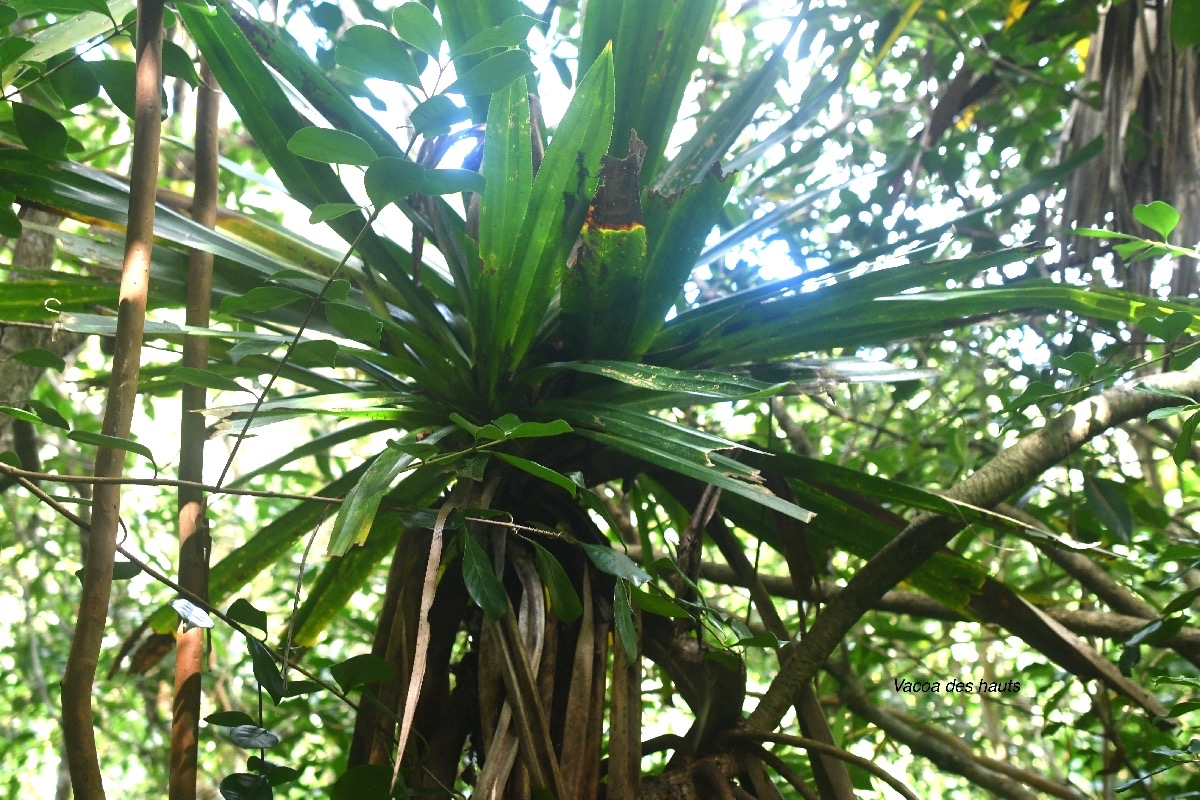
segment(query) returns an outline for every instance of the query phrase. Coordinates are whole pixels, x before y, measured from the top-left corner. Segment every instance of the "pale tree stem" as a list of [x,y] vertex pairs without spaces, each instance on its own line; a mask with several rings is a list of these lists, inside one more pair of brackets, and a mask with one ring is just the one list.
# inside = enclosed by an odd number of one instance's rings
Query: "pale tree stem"
[[[102,430],[105,435],[128,438],[136,399],[152,251],[161,122],[161,72],[163,0],[138,0],[134,135],[130,179],[130,199],[125,251],[121,282],[114,356]],[[110,598],[120,507],[120,485],[108,484],[95,487],[90,544],[87,551],[79,613],[61,686],[64,740],[75,800],[102,800],[105,796],[93,727],[92,694]],[[94,473],[101,476],[120,476],[123,471],[125,450],[99,449]]]

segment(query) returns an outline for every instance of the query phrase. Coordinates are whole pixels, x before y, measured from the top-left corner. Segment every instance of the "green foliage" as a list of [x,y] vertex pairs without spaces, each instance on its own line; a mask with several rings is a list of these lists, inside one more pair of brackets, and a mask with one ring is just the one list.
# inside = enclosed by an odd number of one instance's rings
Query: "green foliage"
[[[1182,393],[1148,416],[1142,471],[1124,471],[1125,445],[1105,442],[1002,511],[951,501],[941,494],[1044,419],[1154,363],[1191,364],[1200,327],[1188,299],[1076,284],[1054,271],[1023,200],[1054,187],[1101,151],[1099,140],[1052,164],[1063,103],[1081,88],[1073,45],[1099,25],[1091,4],[956,7],[943,4],[821,6],[786,20],[762,3],[725,15],[714,0],[551,4],[544,14],[515,1],[443,0],[344,12],[334,2],[291,4],[276,27],[236,3],[178,3],[179,19],[238,116],[220,196],[275,213],[225,214],[213,232],[160,207],[147,339],[166,356],[145,368],[142,391],[167,398],[186,385],[239,396],[206,412],[219,428],[248,426],[250,448],[282,429],[296,446],[230,483],[315,497],[221,507],[207,609],[181,599],[144,618],[161,635],[183,622],[247,644],[249,663],[225,669],[247,709],[265,692],[287,726],[234,710],[207,716],[238,748],[288,750],[288,764],[217,756],[223,798],[267,798],[289,790],[358,798],[469,791],[507,759],[500,707],[512,715],[531,792],[548,773],[574,738],[588,743],[578,773],[617,780],[616,751],[643,751],[614,721],[623,713],[662,719],[649,699],[631,711],[615,696],[590,719],[596,687],[626,668],[636,688],[653,682],[692,722],[646,780],[736,739],[747,690],[767,683],[821,613],[813,600],[854,575],[924,511],[971,527],[908,577],[945,623],[872,610],[836,657],[867,684],[866,703],[897,706],[887,686],[989,651],[981,626],[1003,626],[1013,637],[989,664],[1035,688],[992,735],[1023,747],[1042,734],[1036,759],[1096,790],[1123,770],[1129,787],[1196,754],[1154,730],[1135,693],[1151,668],[1168,674],[1187,662],[1170,656],[1197,593],[1166,581],[1200,563],[1157,546],[1187,518],[1154,492],[1165,478],[1149,455],[1191,459],[1200,405]],[[75,48],[115,27],[130,3],[0,4],[0,24],[29,23],[0,44],[0,69],[21,98],[0,123],[1,233],[22,233],[12,202],[48,207],[82,222],[124,226],[129,188],[101,170],[121,163],[128,122],[103,105],[131,114],[133,64],[119,43],[81,60]],[[113,238],[68,227],[53,269],[7,271],[0,321],[57,323],[78,334],[112,336],[117,292],[105,275],[123,256]],[[1046,622],[1029,604],[1070,615],[1080,587],[1037,551],[1082,541],[1137,589],[1162,613],[1096,649]],[[168,473],[169,451],[95,433],[95,415],[47,388],[0,407],[63,452],[50,466],[75,471],[94,445],[133,451]],[[353,748],[343,695],[356,692],[364,730],[404,715],[400,687],[426,681],[397,786],[388,769],[324,755]],[[1167,239],[1186,229],[1179,211],[1160,201],[1134,206],[1130,217],[1160,238],[1082,227],[1126,263],[1198,254]],[[193,247],[215,254],[212,329],[177,325]],[[947,719],[972,731],[985,716],[978,696],[952,708],[935,695],[904,709],[910,726]],[[1073,730],[1154,743],[1118,766],[1070,739]],[[821,710],[832,746],[878,744],[849,710]],[[129,629],[171,597],[122,565],[138,608],[119,607]],[[546,55],[574,89],[561,115],[543,115]],[[69,374],[71,361],[42,346],[21,348],[13,363]],[[185,334],[210,338],[208,370],[174,363]],[[169,45],[165,73],[195,87],[193,56]],[[1100,675],[1114,694],[1082,708],[1073,680]],[[0,538],[45,580],[58,569],[42,554]],[[135,530],[169,528],[173,512],[137,508]],[[823,786],[819,765],[788,754],[790,771]],[[314,41],[297,44],[286,31],[295,15],[307,16]],[[926,795],[951,795],[965,784],[920,777]],[[929,92],[963,81],[962,107]],[[464,162],[450,155],[464,139],[479,145]],[[308,540],[327,521],[326,557]],[[294,681],[286,647],[313,679]],[[427,563],[431,528],[447,550]],[[1195,494],[1195,479],[1179,474],[1178,495]],[[853,687],[822,676],[822,695]],[[1186,24],[1172,22],[1175,41],[1190,42]],[[626,662],[611,664],[610,633]],[[1151,647],[1169,663],[1140,661]]]

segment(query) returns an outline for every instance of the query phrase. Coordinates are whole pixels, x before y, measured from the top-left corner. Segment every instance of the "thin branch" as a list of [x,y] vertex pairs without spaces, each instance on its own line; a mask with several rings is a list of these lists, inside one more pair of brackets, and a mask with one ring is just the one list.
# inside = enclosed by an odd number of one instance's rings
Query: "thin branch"
[[[210,615],[223,621],[237,632],[248,638],[252,638],[252,634],[241,624],[213,605],[207,600],[193,593],[161,573],[149,564],[118,543],[115,550],[156,581],[171,589]],[[90,533],[90,527],[87,522],[63,506],[31,482],[19,478],[18,480],[29,491],[86,534]],[[328,691],[352,709],[357,710],[358,705],[339,689],[301,666],[294,664],[290,667]],[[283,665],[287,663],[285,656],[263,642],[263,646],[271,656]]]
[[72,484],[89,484],[94,486],[115,485],[127,485],[188,488],[207,493],[305,501],[310,500],[327,503],[338,504],[344,502],[343,498],[270,491],[227,488],[193,481],[161,478],[136,478],[120,476],[96,476],[55,474],[20,469],[0,461],[0,474],[31,480]]
[[839,697],[852,712],[879,728],[891,741],[903,744],[915,754],[927,759],[941,769],[961,776],[992,793],[1008,800],[1033,800],[1034,796],[1023,787],[1028,786],[1042,793],[1069,800],[1084,800],[1083,796],[1070,787],[1057,783],[1030,771],[976,753],[948,732],[943,736],[932,726],[918,726],[896,712],[870,702],[862,685],[846,665],[832,660],[825,667],[839,682]]
[[[961,521],[934,515],[923,515],[882,548],[850,581],[844,591],[819,615],[805,638],[794,648],[748,721],[749,730],[761,732],[774,729],[805,685],[864,614],[886,593],[949,543],[965,526]],[[948,498],[990,508],[1033,481],[1037,476],[1104,431],[1156,409],[1177,404],[1179,399],[1123,385],[1082,401],[997,456],[947,493]],[[1200,396],[1200,373],[1167,373],[1147,378],[1140,384],[1190,396]],[[1144,689],[1136,699],[1145,706],[1160,705]]]

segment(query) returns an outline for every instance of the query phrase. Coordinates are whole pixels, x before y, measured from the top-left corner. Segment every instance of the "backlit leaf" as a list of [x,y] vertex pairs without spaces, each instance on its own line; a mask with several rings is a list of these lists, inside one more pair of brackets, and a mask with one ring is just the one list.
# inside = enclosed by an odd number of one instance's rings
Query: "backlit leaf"
[[304,158],[320,162],[366,166],[377,160],[378,156],[367,142],[352,133],[335,129],[308,127],[297,131],[288,142],[288,149],[293,153]]
[[387,29],[370,25],[358,25],[347,30],[336,46],[335,55],[338,64],[367,76],[420,87],[420,78],[412,57],[399,39]]
[[524,75],[534,73],[536,69],[527,53],[522,50],[509,50],[484,60],[472,68],[446,88],[445,92],[463,95],[479,95],[490,94],[503,88]]
[[419,2],[408,2],[392,10],[392,24],[399,38],[411,44],[432,57],[437,58],[443,38],[441,26],[427,8]]

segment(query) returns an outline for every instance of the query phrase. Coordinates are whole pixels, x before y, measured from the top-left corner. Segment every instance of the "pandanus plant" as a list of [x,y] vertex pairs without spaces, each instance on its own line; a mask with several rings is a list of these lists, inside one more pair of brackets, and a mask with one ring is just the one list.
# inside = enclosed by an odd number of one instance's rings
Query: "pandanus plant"
[[[354,439],[377,450],[318,494],[341,499],[320,574],[305,590],[287,637],[297,661],[377,569],[390,562],[371,658],[334,668],[343,688],[364,691],[349,752],[350,767],[394,770],[408,788],[446,797],[467,784],[481,797],[696,797],[733,776],[765,798],[763,759],[753,737],[776,729],[785,708],[796,707],[814,783],[831,796],[850,785],[808,674],[785,667],[758,711],[747,718],[746,648],[778,649],[798,636],[804,622],[780,618],[745,552],[748,540],[779,553],[800,597],[814,599],[822,554],[838,549],[869,559],[904,527],[901,517],[862,505],[868,497],[997,526],[1011,520],[782,450],[774,435],[737,442],[692,411],[723,402],[755,403],[857,380],[923,380],[932,376],[877,364],[866,374],[812,357],[937,332],[1007,309],[1070,306],[1114,319],[1132,318],[1136,304],[1113,293],[1104,304],[1061,284],[924,292],[1030,256],[1028,246],[937,261],[943,227],[839,263],[744,287],[704,303],[689,302],[688,283],[698,266],[712,264],[830,189],[805,190],[764,217],[733,225],[726,210],[743,168],[762,169],[814,157],[821,142],[783,148],[844,84],[859,53],[854,39],[797,16],[776,48],[713,108],[699,111],[695,133],[679,144],[672,136],[718,4],[715,0],[590,0],[583,6],[574,97],[552,132],[545,129],[526,37],[539,24],[516,0],[440,0],[435,5],[410,2],[339,33],[332,64],[317,65],[286,35],[229,3],[177,3],[181,21],[285,190],[348,243],[341,259],[260,221],[227,213],[215,233],[160,207],[152,302],[165,307],[182,302],[182,252],[196,247],[214,254],[220,316],[259,327],[214,330],[208,371],[148,369],[145,388],[171,391],[182,381],[227,390],[233,379],[271,374],[290,383],[250,404],[210,410],[235,430],[313,414],[345,422],[240,482]],[[1012,615],[1016,595],[972,561],[937,548],[911,582],[951,607],[1010,627],[1057,661],[1096,677],[1150,709],[1154,700],[1071,640]],[[75,163],[46,170],[43,152],[0,152],[0,172],[10,192],[79,218],[122,222],[126,187]],[[208,591],[214,605],[225,603],[323,521],[327,505],[312,499],[237,543],[212,568]],[[32,315],[30,298],[52,289],[66,312],[65,327],[87,333],[111,333],[112,320],[83,313],[112,292],[94,284],[30,280],[4,301],[6,316]],[[697,587],[701,550],[711,544],[746,586],[769,634],[755,636]],[[641,683],[649,662],[688,704],[690,728],[644,743]],[[766,134],[757,115],[798,54],[809,55],[823,38],[833,56],[813,70],[807,96]],[[419,100],[396,135],[354,102],[369,77]],[[255,650],[255,677],[280,701],[289,691],[262,647]],[[479,141],[466,167],[440,163],[464,129]],[[660,774],[642,778],[641,756],[654,748],[675,753]],[[86,261],[98,245],[64,234],[65,257]],[[169,343],[198,331],[162,324],[147,331]],[[150,619],[168,637],[178,618],[169,608]],[[622,501],[645,513],[613,515]],[[455,81],[435,91],[451,63]]]

